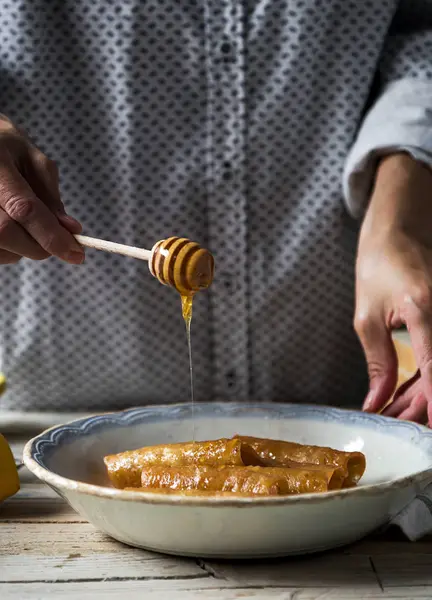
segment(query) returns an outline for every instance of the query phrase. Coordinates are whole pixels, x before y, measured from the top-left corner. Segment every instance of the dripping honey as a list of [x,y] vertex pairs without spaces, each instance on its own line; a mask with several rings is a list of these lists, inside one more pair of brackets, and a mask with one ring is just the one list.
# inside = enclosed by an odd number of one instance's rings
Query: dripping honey
[[182,309],[182,315],[186,325],[187,330],[190,327],[192,316],[193,294],[188,295],[181,295]]
[[213,281],[214,273],[214,259],[210,252],[189,239],[173,236],[156,243],[153,247],[149,264],[150,271],[162,284],[174,287],[181,296],[182,308],[182,315],[185,323],[189,357],[192,420],[193,426],[193,438],[195,441],[194,398],[193,369],[192,358],[191,335],[192,306],[194,294],[198,291],[209,287]]
[[191,325],[192,315],[193,297],[193,293],[188,295],[181,295],[182,309],[182,315],[185,323],[189,357],[190,380],[191,400],[192,418],[193,436],[192,438],[195,442],[195,430],[194,407],[194,394],[193,371],[192,353],[191,338]]

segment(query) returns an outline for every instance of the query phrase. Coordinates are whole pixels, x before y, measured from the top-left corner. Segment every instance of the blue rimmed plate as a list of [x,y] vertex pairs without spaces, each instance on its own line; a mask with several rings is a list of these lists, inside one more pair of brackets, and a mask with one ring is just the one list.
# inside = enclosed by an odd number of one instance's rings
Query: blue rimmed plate
[[225,558],[268,557],[319,551],[355,541],[384,524],[401,511],[432,480],[432,432],[425,427],[380,416],[331,408],[285,404],[236,404],[204,403],[195,405],[194,416],[196,439],[208,439],[231,436],[235,433],[295,441],[332,447],[343,450],[360,450],[366,454],[368,467],[359,487],[322,494],[263,498],[211,498],[127,492],[110,487],[102,459],[104,455],[147,445],[190,440],[194,432],[190,405],[151,406],[91,417],[50,429],[28,442],[24,450],[24,462],[31,471],[65,498],[75,510],[101,530],[124,543],[166,553]]

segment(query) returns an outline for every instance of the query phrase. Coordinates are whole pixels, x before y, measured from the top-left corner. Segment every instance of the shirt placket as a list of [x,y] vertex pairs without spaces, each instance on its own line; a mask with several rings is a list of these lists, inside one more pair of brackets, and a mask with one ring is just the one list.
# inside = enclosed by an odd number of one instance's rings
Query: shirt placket
[[213,397],[218,400],[243,400],[248,398],[249,381],[247,315],[247,230],[245,186],[245,136],[243,3],[237,0],[205,0],[206,53],[208,86],[207,157],[209,233],[210,246],[216,257],[216,277],[211,289],[211,300],[213,320],[214,384]]

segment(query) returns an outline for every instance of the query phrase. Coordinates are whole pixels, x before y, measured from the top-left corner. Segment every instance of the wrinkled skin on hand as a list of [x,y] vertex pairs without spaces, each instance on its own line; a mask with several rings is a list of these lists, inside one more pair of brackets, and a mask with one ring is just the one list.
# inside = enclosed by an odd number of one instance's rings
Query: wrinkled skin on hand
[[[356,304],[355,327],[364,349],[368,367],[370,387],[363,409],[373,413],[384,409],[382,414],[423,423],[432,423],[432,173],[429,168],[403,154],[385,158],[380,167],[370,205],[363,224],[359,245],[356,272]],[[392,403],[386,406],[395,391],[397,379],[397,358],[391,336],[391,330],[406,324],[419,370],[416,375],[397,390]]]
[[0,115],[0,264],[10,264],[18,262],[22,257],[39,260],[54,256],[73,264],[81,264],[84,260],[84,251],[71,234],[81,233],[81,225],[73,218],[67,215],[60,197],[57,167],[54,162],[45,156],[31,141],[25,133],[19,129],[4,115]]

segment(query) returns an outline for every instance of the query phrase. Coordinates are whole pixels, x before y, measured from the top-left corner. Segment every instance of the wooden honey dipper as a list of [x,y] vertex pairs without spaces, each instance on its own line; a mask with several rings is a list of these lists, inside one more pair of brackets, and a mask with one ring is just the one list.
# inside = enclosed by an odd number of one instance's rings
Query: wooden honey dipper
[[116,243],[81,235],[75,235],[76,240],[83,246],[148,261],[151,274],[158,279],[160,283],[173,287],[184,296],[192,295],[198,291],[211,285],[214,275],[214,260],[212,254],[197,243],[186,238],[172,237],[159,241],[153,246],[152,250],[148,250]]

